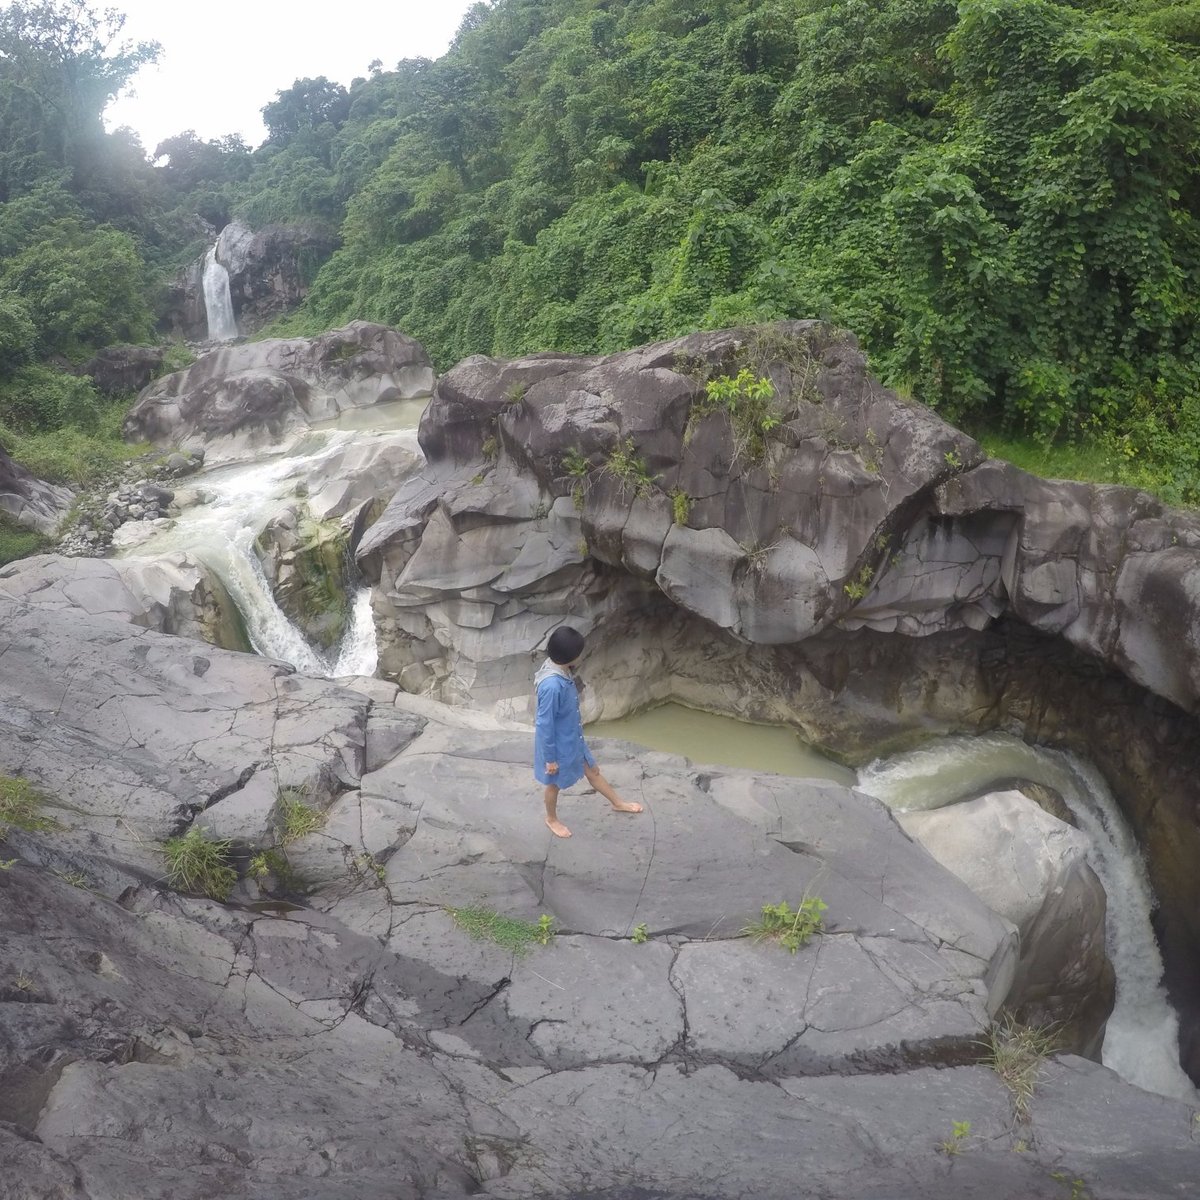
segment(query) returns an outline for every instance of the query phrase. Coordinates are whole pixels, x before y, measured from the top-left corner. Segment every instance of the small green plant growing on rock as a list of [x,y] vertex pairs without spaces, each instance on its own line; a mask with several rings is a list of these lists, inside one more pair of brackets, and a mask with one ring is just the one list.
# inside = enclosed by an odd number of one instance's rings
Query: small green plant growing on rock
[[299,788],[284,788],[279,791],[278,808],[280,823],[280,833],[285,844],[298,839],[323,828],[328,815],[322,810],[307,803],[307,791]]
[[568,449],[562,460],[562,469],[566,474],[578,479],[586,478],[590,465],[587,458],[577,449],[573,447]]
[[237,873],[227,860],[231,841],[208,839],[198,826],[193,826],[182,836],[169,839],[162,846],[167,865],[167,881],[173,887],[182,891],[201,894],[218,901],[226,901],[237,881]]
[[869,564],[864,564],[855,577],[848,581],[843,587],[844,593],[853,601],[857,602],[865,597],[874,579],[874,571]]
[[537,924],[538,933],[537,938],[538,942],[543,946],[548,945],[554,933],[555,921],[553,917],[548,914],[542,913]]
[[488,940],[515,955],[523,955],[534,944],[544,944],[541,922],[536,924],[518,919],[504,916],[494,910],[476,906],[458,908],[446,908],[447,912],[459,927],[476,940]]
[[715,412],[725,412],[734,436],[734,453],[736,458],[756,462],[764,456],[768,436],[781,422],[781,416],[772,404],[775,394],[775,385],[768,376],[758,376],[745,366],[734,376],[724,375],[709,380],[705,385],[705,396],[693,403],[689,423]]
[[971,1121],[953,1121],[951,1136],[939,1144],[938,1151],[949,1157],[953,1157],[959,1155],[970,1135]]
[[818,897],[805,895],[794,911],[786,900],[776,904],[767,904],[762,907],[760,920],[747,926],[742,932],[756,942],[769,940],[777,942],[794,954],[811,940],[812,936],[823,929],[823,915],[828,906]]
[[0,776],[0,838],[10,828],[31,832],[48,832],[59,828],[58,823],[41,812],[43,806],[48,803],[49,798],[26,779]]
[[28,993],[34,991],[36,986],[35,981],[29,975],[24,972],[20,972],[14,981],[14,987],[19,991]]
[[1009,1089],[1014,1117],[1021,1122],[1028,1121],[1039,1074],[1046,1059],[1056,1052],[1057,1040],[1053,1029],[1024,1026],[1009,1016],[991,1026],[986,1040],[982,1042],[984,1063],[992,1068]]
[[520,404],[523,400],[526,394],[527,388],[525,383],[515,382],[505,391],[505,398],[508,406],[514,407]]
[[634,927],[630,940],[636,945],[645,944],[649,939],[648,929],[647,924],[643,922]]
[[672,512],[674,523],[682,526],[687,524],[690,514],[692,503],[691,497],[679,487],[671,492]]
[[955,450],[952,449],[945,452],[943,457],[948,467],[954,470],[960,470],[963,465],[962,460]]
[[618,480],[622,487],[630,487],[637,498],[645,498],[652,490],[654,481],[643,458],[637,456],[635,447],[631,436],[616,445],[610,453],[604,468],[609,474]]
[[481,448],[482,457],[488,462],[494,462],[498,455],[498,441],[495,435],[489,435],[483,442]]
[[0,871],[10,871],[14,865],[20,860],[14,857],[13,859],[4,860],[0,860]]
[[88,876],[80,871],[69,870],[53,872],[61,879],[74,887],[83,889],[88,887],[90,883]]

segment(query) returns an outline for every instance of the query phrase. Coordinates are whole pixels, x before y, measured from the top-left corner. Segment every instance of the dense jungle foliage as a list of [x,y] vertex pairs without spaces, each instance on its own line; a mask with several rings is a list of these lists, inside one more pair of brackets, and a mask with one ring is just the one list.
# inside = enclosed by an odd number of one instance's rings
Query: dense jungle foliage
[[1080,450],[1097,471],[1152,486],[1169,498],[1200,502],[1200,0],[498,0],[473,7],[443,59],[405,61],[344,88],[325,79],[300,80],[264,107],[268,140],[253,152],[237,138],[206,142],[187,131],[152,149],[153,168],[128,132],[102,133],[102,105],[155,50],[119,42],[119,20],[92,16],[80,0],[23,1],[0,13],[0,373],[0,419],[15,374],[51,354],[74,359],[104,341],[148,335],[156,284],[201,247],[228,218],[318,223],[340,233],[342,246],[318,273],[307,304],[276,331],[313,332],[358,316],[390,322],[424,341],[442,369],[469,353],[615,349],[691,330],[791,316],[822,316],[858,334],[881,377],[973,432]]

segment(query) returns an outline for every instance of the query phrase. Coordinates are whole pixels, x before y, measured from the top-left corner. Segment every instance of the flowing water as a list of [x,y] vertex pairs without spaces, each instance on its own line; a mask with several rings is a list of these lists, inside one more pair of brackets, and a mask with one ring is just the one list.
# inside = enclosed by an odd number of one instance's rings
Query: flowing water
[[619,719],[595,722],[586,728],[589,738],[614,738],[685,756],[697,763],[743,768],[798,777],[830,779],[852,787],[856,773],[825,758],[802,742],[790,728],[752,724],[732,718],[692,709],[676,703],[666,703]]
[[239,610],[254,650],[264,656],[288,663],[304,673],[326,678],[375,674],[378,657],[369,586],[357,589],[347,627],[339,644],[326,654],[312,646],[279,608],[253,548],[257,535],[300,485],[320,477],[325,465],[352,443],[367,437],[385,437],[398,441],[415,454],[419,453],[413,430],[425,401],[376,406],[373,411],[354,411],[346,429],[336,420],[301,435],[295,443],[271,457],[213,469],[185,481],[203,495],[203,501],[185,509],[169,528],[125,553],[125,557],[154,558],[187,552],[219,576]]
[[1200,1097],[1178,1061],[1178,1019],[1162,985],[1163,963],[1150,920],[1156,903],[1140,849],[1104,778],[1094,767],[1071,754],[1028,745],[1014,736],[995,734],[974,738],[947,738],[913,752],[873,763],[860,772],[858,786],[899,811],[934,809],[980,794],[993,786],[1020,778],[1052,788],[1061,795],[1092,844],[1088,859],[1108,894],[1106,946],[1116,974],[1116,1002],[1107,1026],[1101,1061],[1127,1081],[1147,1090],[1195,1103]]
[[208,340],[213,341],[229,341],[239,336],[232,306],[228,270],[216,260],[217,247],[214,243],[206,255],[202,281],[208,328]]

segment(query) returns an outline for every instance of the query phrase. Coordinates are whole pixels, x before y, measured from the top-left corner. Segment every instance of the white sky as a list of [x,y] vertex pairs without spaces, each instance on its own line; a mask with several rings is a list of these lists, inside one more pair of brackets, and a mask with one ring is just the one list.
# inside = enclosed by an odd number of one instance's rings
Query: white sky
[[259,110],[298,78],[323,76],[347,86],[355,76],[367,76],[367,63],[380,58],[386,71],[403,58],[442,56],[473,0],[336,0],[318,5],[312,0],[209,0],[191,5],[161,0],[110,0],[127,18],[124,34],[131,40],[157,40],[163,46],[158,66],[144,67],[132,84],[136,96],[120,96],[104,114],[107,127],[132,126],[149,155],[164,138],[191,128],[206,141],[237,132],[254,148],[266,137]]

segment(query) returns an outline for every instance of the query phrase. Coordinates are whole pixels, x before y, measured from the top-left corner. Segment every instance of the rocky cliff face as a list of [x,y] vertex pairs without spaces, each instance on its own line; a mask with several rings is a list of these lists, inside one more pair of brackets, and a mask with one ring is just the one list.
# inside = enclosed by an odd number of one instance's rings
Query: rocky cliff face
[[[337,238],[312,227],[273,224],[256,231],[237,219],[224,227],[217,240],[217,260],[229,271],[231,300],[239,331],[249,336],[278,316],[296,307],[304,298],[318,267],[337,246]],[[203,288],[203,257],[179,273],[165,296],[161,325],[162,331],[191,340],[204,341],[208,334]]]

